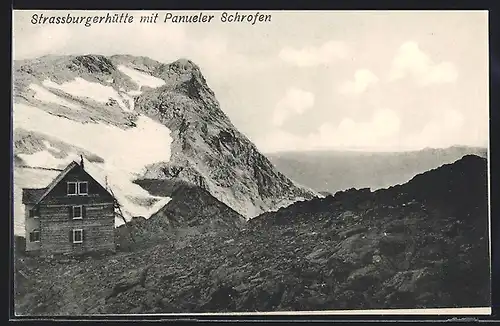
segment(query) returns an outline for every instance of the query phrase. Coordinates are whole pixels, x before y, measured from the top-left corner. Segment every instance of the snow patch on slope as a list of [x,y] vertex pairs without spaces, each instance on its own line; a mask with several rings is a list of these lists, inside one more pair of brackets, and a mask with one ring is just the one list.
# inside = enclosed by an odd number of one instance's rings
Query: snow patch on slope
[[127,94],[129,94],[131,96],[137,96],[142,94],[142,91],[134,90],[130,90],[132,91],[128,91]]
[[165,81],[159,78],[153,76],[128,67],[123,65],[117,65],[117,69],[129,77],[135,83],[139,86],[139,91],[142,86],[147,86],[152,88],[156,88],[165,85]]
[[43,133],[94,153],[103,158],[108,162],[125,167],[128,172],[140,173],[144,166],[157,162],[168,162],[170,158],[170,148],[172,140],[169,128],[143,115],[137,116],[136,127],[124,129],[115,126],[102,123],[81,123],[71,120],[55,116],[35,107],[24,104],[15,104],[13,119],[14,128],[20,127],[31,131]]
[[61,149],[60,149],[56,147],[52,146],[52,144],[46,140],[41,141],[43,142],[43,143],[46,147],[46,148],[59,153],[61,152]]
[[[168,197],[152,196],[148,192],[138,185],[132,182],[130,173],[116,166],[111,166],[106,163],[93,163],[85,161],[84,169],[90,174],[105,188],[111,188],[115,197],[122,207],[123,213],[128,221],[132,216],[141,216],[148,218],[157,211],[169,202],[172,198]],[[154,205],[142,205],[137,202],[154,201]],[[115,222],[118,226],[124,223],[121,218],[117,218]]]
[[[105,163],[92,163],[85,160],[85,167],[91,175],[105,184],[105,178],[125,211],[126,217],[137,216],[143,216],[147,218],[170,200],[170,198],[153,196],[134,182],[138,174],[142,173],[145,166],[153,163],[169,161],[171,153],[170,148],[172,140],[169,129],[163,125],[145,116],[139,116],[135,128],[121,129],[115,126],[99,123],[79,123],[72,120],[57,117],[37,108],[22,104],[16,104],[14,111],[14,128],[19,127],[56,138],[93,153],[103,158]],[[56,158],[46,150],[29,155],[18,154],[29,166],[56,167],[64,166],[73,160],[78,161],[78,153],[60,160]],[[154,204],[141,204],[147,200]],[[134,201],[134,198],[145,199]]]
[[[47,168],[60,168],[63,163],[61,163],[61,159],[54,157],[48,150],[42,150],[44,151],[39,151],[32,154],[18,154],[18,158],[19,157],[29,166]],[[66,165],[72,161],[70,159]]]
[[45,88],[36,84],[31,84],[30,83],[29,88],[35,92],[34,98],[40,101],[52,103],[67,107],[73,109],[80,109],[80,106],[76,104],[70,102],[56,95]]
[[43,86],[50,88],[57,89],[76,97],[89,98],[100,103],[107,103],[111,99],[115,100],[124,111],[128,111],[128,109],[124,103],[122,98],[116,90],[111,86],[106,86],[99,83],[91,82],[79,77],[77,77],[72,81],[61,84],[57,84],[49,79],[47,79],[42,82]]

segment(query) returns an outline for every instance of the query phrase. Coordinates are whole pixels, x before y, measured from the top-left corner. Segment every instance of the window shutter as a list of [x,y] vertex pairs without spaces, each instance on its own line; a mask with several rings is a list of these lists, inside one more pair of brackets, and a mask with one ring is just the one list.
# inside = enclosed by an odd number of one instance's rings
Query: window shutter
[[73,218],[73,213],[72,206],[68,206],[68,217],[71,221]]
[[82,229],[81,236],[82,243],[84,240],[85,242],[85,235],[84,237],[85,230]]
[[69,239],[70,243],[73,243],[73,231],[71,230],[69,230]]
[[34,232],[30,232],[29,235],[29,241],[32,242],[33,242],[33,236],[34,238],[33,233]]
[[82,204],[82,218],[86,218],[86,206],[83,206]]

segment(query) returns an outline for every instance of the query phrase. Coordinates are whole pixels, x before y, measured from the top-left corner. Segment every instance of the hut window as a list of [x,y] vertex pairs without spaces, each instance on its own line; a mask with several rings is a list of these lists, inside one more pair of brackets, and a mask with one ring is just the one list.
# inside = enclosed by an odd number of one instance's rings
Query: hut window
[[83,217],[83,210],[81,205],[79,206],[74,206],[72,207],[73,215],[73,219],[82,219]]
[[70,195],[77,195],[77,182],[68,182],[67,185],[67,194]]
[[37,229],[36,229],[31,232],[30,232],[29,236],[30,238],[30,242],[40,242],[40,231]]
[[83,243],[83,230],[81,229],[74,229],[72,232],[72,242],[75,243]]
[[70,195],[88,195],[88,183],[87,181],[75,182],[77,181],[67,182],[67,194]]
[[82,182],[78,182],[78,193],[81,195],[87,195],[88,193],[88,182],[86,181]]

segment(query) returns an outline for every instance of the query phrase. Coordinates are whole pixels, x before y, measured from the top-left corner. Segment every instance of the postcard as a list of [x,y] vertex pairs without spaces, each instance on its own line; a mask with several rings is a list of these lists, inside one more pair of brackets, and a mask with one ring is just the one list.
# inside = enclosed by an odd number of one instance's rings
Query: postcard
[[14,308],[16,316],[84,316],[234,314],[490,314],[489,107],[488,20],[487,11],[75,11],[14,10],[13,17],[13,152],[13,256]]

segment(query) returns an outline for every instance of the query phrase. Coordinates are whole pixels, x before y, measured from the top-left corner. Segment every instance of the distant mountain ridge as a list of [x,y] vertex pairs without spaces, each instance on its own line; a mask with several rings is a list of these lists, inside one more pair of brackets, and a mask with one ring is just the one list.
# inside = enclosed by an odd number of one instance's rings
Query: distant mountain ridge
[[374,190],[404,183],[408,181],[417,174],[436,168],[444,164],[452,163],[466,155],[472,154],[487,158],[487,149],[479,147],[453,146],[448,148],[427,148],[419,151],[395,152],[328,151],[267,153],[267,156],[274,165],[288,177],[315,190],[324,194],[337,192],[352,188],[370,188]]

